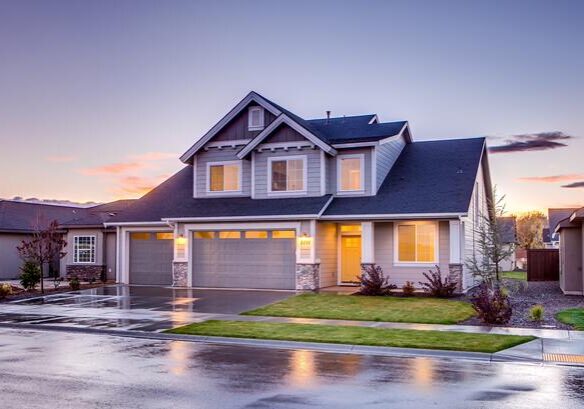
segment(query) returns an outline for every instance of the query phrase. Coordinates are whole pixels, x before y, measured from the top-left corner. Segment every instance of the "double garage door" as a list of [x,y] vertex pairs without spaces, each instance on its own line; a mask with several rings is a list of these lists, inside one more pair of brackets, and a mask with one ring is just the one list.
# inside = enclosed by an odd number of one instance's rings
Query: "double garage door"
[[[192,260],[193,285],[197,287],[277,289],[295,289],[296,242],[294,230],[235,230],[231,231],[199,231],[192,233]],[[130,284],[153,285],[172,285],[173,240],[172,233],[141,232],[130,234]]]
[[295,230],[278,230],[266,231],[251,230],[243,231],[235,230],[233,231],[198,231],[193,233],[192,262],[194,286],[199,287],[234,288],[289,289],[295,289]]

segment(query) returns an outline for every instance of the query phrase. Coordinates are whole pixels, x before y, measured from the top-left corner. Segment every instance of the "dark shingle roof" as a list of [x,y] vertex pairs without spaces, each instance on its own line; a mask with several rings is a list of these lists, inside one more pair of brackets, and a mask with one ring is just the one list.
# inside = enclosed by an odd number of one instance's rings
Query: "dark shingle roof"
[[120,200],[95,206],[84,210],[83,212],[78,212],[76,217],[70,219],[63,222],[61,225],[65,227],[74,227],[101,226],[107,221],[117,214],[124,211],[136,201],[133,199],[126,200]]
[[4,200],[0,202],[0,231],[29,232],[33,231],[38,227],[43,228],[47,226],[51,221],[56,220],[60,223],[80,215],[85,215],[86,208],[26,202]]
[[283,199],[271,199],[259,200],[248,197],[234,198],[200,198],[196,199],[192,197],[193,173],[191,166],[187,166],[147,194],[118,216],[112,218],[109,222],[128,222],[159,221],[164,218],[199,217],[207,217],[212,218],[246,216],[266,216],[309,215],[316,216],[328,201],[330,196]]
[[499,230],[502,243],[516,243],[516,221],[515,217],[510,216],[508,217],[498,217],[497,221],[499,225]]
[[402,129],[407,122],[403,121],[384,123],[369,123],[374,115],[364,115],[360,116],[343,117],[327,119],[315,119],[307,121],[314,128],[324,134],[328,143],[333,144],[376,141],[383,138],[397,135]]
[[554,232],[559,223],[568,218],[578,209],[576,208],[549,208],[548,211],[548,221],[549,227],[551,232]]
[[335,198],[324,214],[325,216],[348,215],[403,214],[454,213],[466,213],[468,210],[477,172],[485,141],[484,137],[467,139],[419,142],[407,144],[380,188],[377,195],[371,197]]

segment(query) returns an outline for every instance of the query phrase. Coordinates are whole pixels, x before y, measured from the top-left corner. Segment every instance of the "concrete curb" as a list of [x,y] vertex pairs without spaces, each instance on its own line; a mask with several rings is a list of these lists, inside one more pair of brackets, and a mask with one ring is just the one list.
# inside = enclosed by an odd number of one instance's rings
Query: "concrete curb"
[[[423,349],[339,344],[287,341],[221,337],[175,334],[155,332],[135,331],[125,331],[106,329],[100,329],[56,326],[40,326],[36,324],[12,323],[0,323],[0,328],[8,328],[41,331],[71,332],[155,340],[178,341],[224,345],[235,345],[249,347],[258,347],[276,349],[298,349],[332,353],[364,355],[396,357],[428,357],[442,359],[452,359],[488,362],[513,362],[518,361],[510,356],[508,360],[506,356],[489,353]],[[523,363],[541,363],[541,360],[523,358],[519,361]]]

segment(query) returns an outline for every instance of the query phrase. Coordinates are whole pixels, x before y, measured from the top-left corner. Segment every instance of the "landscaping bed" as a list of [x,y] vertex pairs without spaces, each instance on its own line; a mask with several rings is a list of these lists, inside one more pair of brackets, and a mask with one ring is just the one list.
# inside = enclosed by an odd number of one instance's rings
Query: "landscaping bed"
[[[19,287],[12,286],[13,290],[12,294],[3,299],[0,299],[0,303],[4,302],[8,302],[56,294],[69,292],[73,291],[67,282],[63,282],[59,287],[55,289],[51,282],[50,287],[45,282],[44,294],[42,294],[39,287],[32,291],[26,291]],[[111,285],[111,283],[100,283],[81,283],[79,291],[94,288],[102,287],[107,285]]]
[[356,345],[446,350],[493,353],[536,339],[532,337],[507,335],[481,334],[435,331],[371,328],[366,327],[276,323],[210,320],[200,323],[196,323],[165,331],[176,334],[229,337],[253,339],[264,339],[309,342],[315,342]]
[[458,301],[420,296],[412,297],[382,296],[382,297],[337,295],[333,294],[303,294],[244,313],[244,315],[288,317],[329,319],[393,322],[422,323],[437,324],[455,324],[470,318],[475,314],[471,305],[464,301]]

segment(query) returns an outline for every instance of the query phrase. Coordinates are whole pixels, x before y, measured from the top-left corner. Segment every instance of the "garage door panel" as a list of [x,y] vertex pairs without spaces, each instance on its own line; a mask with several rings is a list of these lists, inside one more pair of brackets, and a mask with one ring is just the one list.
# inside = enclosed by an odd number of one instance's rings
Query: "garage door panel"
[[194,285],[204,287],[287,289],[295,289],[295,239],[257,239],[247,238],[242,234],[241,239],[194,239],[192,259]]
[[172,285],[172,280],[173,240],[163,239],[164,235],[158,235],[155,233],[141,233],[133,237],[130,234],[130,284],[153,285]]

